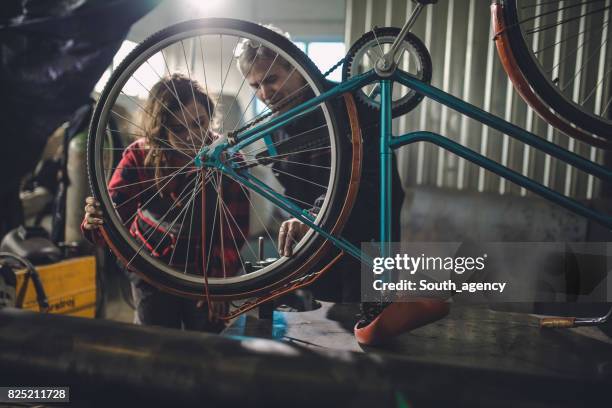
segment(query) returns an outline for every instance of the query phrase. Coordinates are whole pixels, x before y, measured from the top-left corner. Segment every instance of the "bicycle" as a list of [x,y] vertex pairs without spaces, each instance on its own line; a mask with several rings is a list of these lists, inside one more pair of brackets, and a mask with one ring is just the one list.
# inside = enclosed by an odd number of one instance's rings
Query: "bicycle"
[[[428,50],[410,30],[423,8],[436,1],[420,0],[403,28],[374,29],[358,40],[334,69],[343,64],[343,81],[328,90],[324,84],[325,77],[297,47],[282,35],[253,23],[229,19],[205,19],[180,23],[152,35],[132,51],[115,71],[104,90],[94,112],[88,143],[88,166],[91,188],[108,218],[102,233],[107,243],[126,266],[163,290],[187,297],[221,300],[250,299],[224,318],[230,319],[260,304],[312,283],[329,270],[340,257],[346,254],[369,263],[368,257],[340,234],[355,199],[359,186],[363,150],[355,97],[380,115],[380,158],[381,208],[380,241],[385,252],[390,239],[390,151],[418,141],[433,143],[572,211],[611,228],[612,219],[495,162],[441,135],[429,132],[414,132],[400,136],[391,135],[391,117],[407,113],[427,97],[608,182],[612,181],[612,171],[564,149],[430,85],[431,63]],[[106,186],[107,177],[115,168],[105,167],[101,158],[106,148],[103,135],[111,117],[127,121],[137,130],[139,124],[113,109],[119,97],[129,100],[135,110],[148,114],[139,101],[124,90],[129,85],[149,89],[146,83],[171,73],[180,70],[202,82],[207,92],[216,92],[222,101],[228,78],[234,79],[233,100],[225,106],[224,117],[215,126],[223,136],[207,146],[204,136],[210,128],[193,132],[192,139],[200,141],[188,165],[173,169],[160,181],[166,184],[181,173],[195,177],[194,186],[179,197],[183,209],[170,222],[160,218],[158,226],[163,222],[191,231],[195,204],[203,186],[210,183],[218,190],[211,235],[219,223],[232,223],[231,214],[224,204],[220,184],[222,177],[229,177],[262,199],[249,198],[256,229],[243,239],[249,244],[241,251],[242,275],[214,277],[196,275],[152,255],[157,248],[148,249],[129,234],[126,220],[119,218]],[[525,22],[532,26],[537,18],[519,20],[520,0],[493,1],[492,9],[496,30],[495,41],[510,76],[525,99],[552,124],[571,135],[596,146],[609,146],[612,141],[612,122],[604,117],[606,109],[578,106],[549,80],[542,84],[542,71],[525,38]],[[272,102],[262,113],[252,108],[256,91],[244,93],[244,79],[240,80],[234,60],[236,51],[246,40],[256,47],[266,47],[291,66],[292,72],[303,76],[305,84],[300,92]],[[270,164],[281,160],[296,168],[312,164],[289,160],[299,153],[316,151],[324,155],[328,163],[324,183],[289,175],[297,183],[316,183],[324,196],[317,212],[311,212],[312,204],[286,196],[270,174]],[[275,233],[284,217],[294,217],[310,227],[310,231],[296,243],[293,257],[271,256]],[[304,117],[317,117],[323,122],[311,124],[318,137],[307,131],[284,140],[274,140],[270,135]],[[350,127],[347,134],[339,122],[334,101],[343,98]],[[310,270],[332,246],[340,251],[324,269],[314,272]],[[245,107],[230,124],[232,109],[242,102]],[[398,68],[399,57],[409,60],[406,72]],[[403,85],[408,91],[393,94],[393,84]],[[284,212],[280,215],[267,210],[266,205],[272,205]],[[211,255],[203,247],[202,262]],[[251,244],[257,237],[258,247],[254,250]],[[608,0],[604,12],[610,13]],[[213,110],[209,117],[220,116]],[[152,188],[144,183],[143,190]]]

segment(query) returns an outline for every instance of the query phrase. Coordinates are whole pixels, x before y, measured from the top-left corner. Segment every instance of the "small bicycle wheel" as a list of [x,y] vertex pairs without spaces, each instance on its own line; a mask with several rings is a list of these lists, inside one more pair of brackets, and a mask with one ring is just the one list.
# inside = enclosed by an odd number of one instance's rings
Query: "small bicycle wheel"
[[[324,91],[324,79],[312,61],[284,36],[256,24],[230,19],[203,19],[180,23],[156,33],[135,48],[116,69],[104,90],[94,112],[88,142],[88,170],[93,194],[101,204],[107,242],[128,268],[139,273],[148,281],[165,290],[192,297],[242,297],[271,287],[291,275],[321,248],[325,240],[311,230],[295,243],[292,257],[280,256],[276,241],[280,226],[289,216],[250,188],[224,175],[218,168],[198,161],[201,149],[213,139],[269,120],[278,114],[267,115],[272,109],[282,112]],[[245,146],[239,153],[224,158],[225,163],[256,177],[267,191],[282,197],[301,210],[314,212],[314,223],[328,232],[349,209],[344,200],[356,186],[350,182],[350,139],[337,123],[335,102],[324,102],[304,114],[296,116],[261,140]],[[123,150],[123,159],[119,166],[105,167],[104,153],[109,147],[106,131],[112,118],[131,126],[132,143]],[[287,76],[272,94],[262,88],[274,80],[281,67]],[[237,54],[247,46],[256,56],[245,64]],[[190,83],[191,90],[182,96],[178,80]],[[269,104],[261,109],[256,101],[260,90]],[[164,102],[159,95],[171,96]]]
[[[353,44],[347,54],[343,69],[342,76],[344,81],[374,68],[376,61],[389,50],[400,32],[400,28],[392,27],[377,28],[365,34]],[[396,61],[399,68],[428,83],[432,80],[432,66],[430,54],[421,40],[412,33],[408,33],[401,46]],[[392,112],[393,117],[407,113],[416,107],[424,99],[422,95],[407,87],[398,83],[393,83]],[[372,109],[378,111],[380,107],[380,97],[379,86],[377,82],[367,85],[356,92],[356,98]]]
[[612,122],[610,116],[612,101],[610,65],[612,50],[610,46],[612,31],[609,26],[610,18],[612,13],[610,0],[590,1],[552,1],[540,2],[516,0],[504,0],[503,5],[504,16],[510,40],[510,47],[521,70],[536,94],[553,110],[560,116],[577,127],[598,137],[612,141]]

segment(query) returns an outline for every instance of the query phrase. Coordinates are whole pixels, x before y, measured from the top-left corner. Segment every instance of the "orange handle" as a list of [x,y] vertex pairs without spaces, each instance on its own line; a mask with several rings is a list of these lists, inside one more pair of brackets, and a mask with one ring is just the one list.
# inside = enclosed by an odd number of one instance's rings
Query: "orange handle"
[[569,328],[574,327],[576,318],[574,317],[555,317],[553,318],[544,318],[540,319],[540,328]]

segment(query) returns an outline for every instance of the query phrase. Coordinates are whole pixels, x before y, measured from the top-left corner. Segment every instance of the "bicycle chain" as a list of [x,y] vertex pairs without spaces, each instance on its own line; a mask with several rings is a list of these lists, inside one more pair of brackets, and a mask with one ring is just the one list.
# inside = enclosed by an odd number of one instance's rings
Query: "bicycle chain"
[[[230,140],[235,140],[235,137],[240,133],[251,128],[280,110],[291,102],[297,99],[302,93],[310,88],[304,87],[303,89],[272,110],[266,114],[246,124],[234,132],[230,132]],[[324,73],[322,77],[325,78],[327,77],[341,65],[345,62],[346,56],[340,60]]]

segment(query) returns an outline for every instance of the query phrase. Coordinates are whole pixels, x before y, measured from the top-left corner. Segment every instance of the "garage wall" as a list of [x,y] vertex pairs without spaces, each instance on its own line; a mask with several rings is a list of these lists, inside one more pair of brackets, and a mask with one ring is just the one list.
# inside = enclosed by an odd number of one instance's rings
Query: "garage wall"
[[[502,68],[493,44],[490,20],[489,0],[440,0],[434,7],[427,6],[412,31],[423,40],[430,51],[433,63],[433,85],[586,157],[594,157],[602,163],[602,152],[578,141],[571,140],[545,123],[518,97]],[[438,132],[563,193],[578,198],[597,197],[601,189],[598,180],[533,150],[523,144],[478,123],[432,101],[426,101],[410,114],[396,120],[394,124],[396,134],[417,130],[427,130]],[[496,192],[500,194],[527,195],[526,191],[451,154],[429,144],[419,143],[399,150],[400,173],[406,186],[425,185],[465,190]],[[375,26],[401,26],[412,11],[413,2],[409,0],[346,0],[346,36],[347,46]],[[551,47],[550,59],[557,48],[561,58],[576,58],[570,51],[576,47]],[[602,25],[603,15],[599,13],[588,18],[587,25]],[[612,51],[609,40],[605,47],[607,66],[611,66],[610,55]],[[607,98],[611,89],[607,79]],[[598,63],[598,56],[591,61]]]

